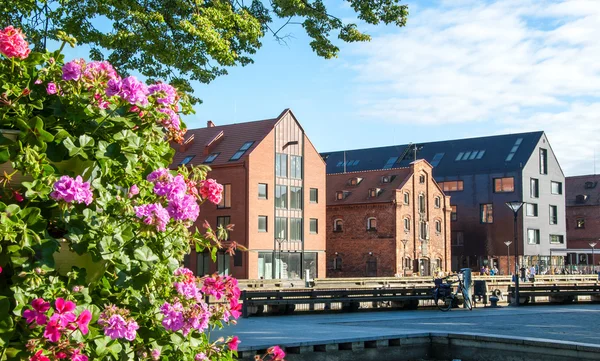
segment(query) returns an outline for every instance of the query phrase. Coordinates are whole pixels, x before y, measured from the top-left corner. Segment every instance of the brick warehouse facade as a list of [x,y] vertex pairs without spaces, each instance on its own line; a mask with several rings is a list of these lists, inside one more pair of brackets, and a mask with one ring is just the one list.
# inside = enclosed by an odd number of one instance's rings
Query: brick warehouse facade
[[182,147],[177,150],[172,167],[176,168],[180,165],[206,165],[212,167],[207,177],[215,179],[225,187],[222,203],[217,206],[207,203],[203,203],[196,227],[201,228],[205,219],[213,226],[233,224],[235,229],[230,232],[228,242],[234,241],[247,248],[247,252],[238,252],[232,257],[223,252],[218,253],[217,262],[213,262],[207,253],[197,253],[193,250],[185,264],[198,274],[214,273],[229,274],[241,279],[275,278],[292,279],[302,278],[308,269],[311,277],[325,277],[325,232],[319,228],[325,221],[325,201],[318,197],[325,194],[325,164],[291,111],[286,109],[277,118],[245,123],[217,126],[209,121],[206,128],[188,130],[188,138]]
[[567,256],[566,263],[570,266],[586,266],[594,263],[597,267],[600,263],[600,255],[595,254],[593,262],[590,243],[598,243],[595,248],[596,253],[600,248],[600,175],[583,175],[583,176],[565,177],[567,240]]
[[450,271],[451,249],[450,239],[451,235],[451,214],[450,197],[446,196],[431,175],[432,166],[424,160],[418,160],[409,167],[370,171],[333,174],[327,176],[327,277],[380,277],[400,275],[430,275],[435,271]]

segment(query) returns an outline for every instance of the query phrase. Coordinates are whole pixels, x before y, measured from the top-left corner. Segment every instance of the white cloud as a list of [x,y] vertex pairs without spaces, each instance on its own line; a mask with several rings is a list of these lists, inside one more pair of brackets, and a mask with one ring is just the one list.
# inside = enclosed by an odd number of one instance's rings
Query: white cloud
[[440,1],[436,7],[412,10],[408,27],[396,32],[374,37],[371,42],[353,47],[358,61],[351,66],[356,74],[358,112],[366,119],[398,123],[439,125],[481,122],[493,122],[495,129],[528,130],[545,130],[566,174],[591,172],[594,148],[598,148],[600,159],[600,143],[597,138],[600,133],[600,28],[600,0],[502,0],[484,1]]

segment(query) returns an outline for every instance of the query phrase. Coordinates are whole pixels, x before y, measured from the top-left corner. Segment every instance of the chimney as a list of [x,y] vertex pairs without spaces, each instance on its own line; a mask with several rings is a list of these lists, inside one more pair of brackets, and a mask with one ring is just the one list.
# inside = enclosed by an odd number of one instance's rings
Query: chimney
[[207,128],[215,127],[215,124],[210,120],[208,120],[207,123]]
[[184,152],[187,151],[194,142],[194,134],[193,134],[181,144],[180,145],[180,152]]

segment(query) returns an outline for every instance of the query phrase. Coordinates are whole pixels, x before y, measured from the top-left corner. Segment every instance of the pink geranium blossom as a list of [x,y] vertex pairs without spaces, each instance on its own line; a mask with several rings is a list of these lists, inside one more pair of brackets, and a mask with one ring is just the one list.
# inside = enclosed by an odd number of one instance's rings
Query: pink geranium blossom
[[208,179],[204,181],[201,181],[199,185],[200,187],[200,193],[203,198],[208,200],[214,204],[219,204],[222,199],[223,186],[215,181],[214,179]]
[[153,349],[151,352],[151,359],[156,361],[160,359],[161,351],[158,349]]
[[89,310],[85,310],[81,312],[76,321],[75,321],[80,331],[85,335],[89,332],[88,325],[92,317],[92,315],[90,311]]
[[178,221],[184,221],[188,220],[194,222],[198,218],[200,209],[195,197],[188,194],[186,194],[181,198],[170,201],[167,207],[167,211],[172,218]]
[[278,346],[274,346],[270,348],[267,351],[268,354],[271,354],[272,358],[271,360],[274,361],[283,361],[285,356],[285,352]]
[[52,82],[48,83],[46,90],[47,92],[47,94],[51,95],[56,94],[58,90],[56,84]]
[[76,307],[75,303],[71,301],[66,301],[62,298],[58,297],[55,302],[55,312],[52,316],[50,320],[56,320],[60,326],[65,327],[70,323],[76,321],[76,316],[72,312]]
[[237,336],[235,336],[228,342],[228,346],[232,351],[236,351],[238,350],[238,346],[241,342]]
[[74,361],[88,361],[88,357],[80,352],[82,351],[78,349],[76,349],[71,355],[71,360]]
[[20,29],[17,29],[12,26],[9,26],[4,29],[0,31],[0,52],[9,58],[15,58],[23,59],[27,58],[30,52],[29,45],[25,40],[25,36]]
[[64,328],[61,324],[59,319],[54,317],[52,317],[46,326],[46,327],[44,331],[44,337],[48,339],[49,341],[54,342],[58,342],[61,336],[61,332]]
[[30,359],[30,361],[49,361],[51,360],[47,357],[43,355],[44,350],[38,350]]
[[138,194],[139,194],[139,190],[138,186],[134,184],[134,185],[131,186],[128,193],[128,198],[131,198]]
[[74,179],[68,176],[63,176],[53,185],[54,191],[49,195],[57,201],[63,200],[68,203],[76,202],[77,203],[84,203],[88,205],[92,202],[93,196],[90,187],[90,183],[83,181],[80,175]]
[[208,359],[208,358],[205,353],[201,353],[203,352],[196,354],[194,360],[197,361],[207,361]]
[[157,83],[152,85],[148,89],[150,95],[154,95],[158,104],[171,105],[175,103],[176,99],[176,89],[169,84],[161,83]]
[[24,310],[23,315],[26,319],[27,323],[32,323],[34,322],[38,325],[45,325],[47,322],[47,316],[44,314],[50,309],[50,303],[45,301],[43,298],[36,298],[31,303],[34,310]]
[[120,94],[122,98],[128,101],[131,105],[139,104],[144,105],[148,104],[147,96],[149,92],[148,87],[134,76],[131,76],[126,78],[121,81],[121,89]]
[[62,69],[63,73],[62,79],[66,81],[73,80],[77,81],[81,78],[83,65],[86,63],[83,59],[78,59],[68,62],[63,65]]
[[170,219],[169,212],[159,203],[155,203],[153,204],[147,204],[139,206],[134,207],[137,217],[143,219],[143,222],[148,225],[155,225],[158,231],[166,231],[166,226]]

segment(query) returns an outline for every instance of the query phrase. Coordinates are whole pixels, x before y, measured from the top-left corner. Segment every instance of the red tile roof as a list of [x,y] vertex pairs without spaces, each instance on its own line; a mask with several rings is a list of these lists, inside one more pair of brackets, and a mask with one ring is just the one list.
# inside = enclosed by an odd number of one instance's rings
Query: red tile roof
[[[400,188],[411,175],[413,170],[409,167],[371,171],[353,172],[333,174],[327,175],[327,185],[326,204],[329,205],[381,203],[390,202],[395,199],[395,190]],[[376,198],[369,198],[369,190],[373,188],[378,188],[381,190]],[[351,192],[342,200],[337,200],[336,193],[342,191]],[[357,177],[363,179],[357,186],[350,185],[350,180]],[[381,181],[383,176],[394,176],[390,183],[382,183]]]
[[[586,175],[582,176],[565,177],[565,196],[566,206],[595,206],[600,205],[600,175]],[[577,195],[582,195],[586,197],[581,197],[579,203],[577,200]],[[586,188],[586,183],[588,183],[588,187],[592,188]]]
[[[245,159],[253,150],[268,134],[274,127],[277,122],[289,109],[285,109],[277,118],[203,128],[189,129],[185,136],[186,140],[193,136],[191,144],[184,147],[178,144],[172,145],[176,151],[171,168],[175,168],[188,156],[195,156],[187,165],[201,165],[208,156],[213,153],[220,153],[212,163],[206,163],[210,166],[226,164],[233,164],[243,162]],[[241,148],[243,144],[250,141],[254,142],[239,160],[230,160],[231,157]],[[205,147],[212,142],[213,143],[208,154],[204,154]],[[220,138],[216,137],[222,132],[224,132]]]

